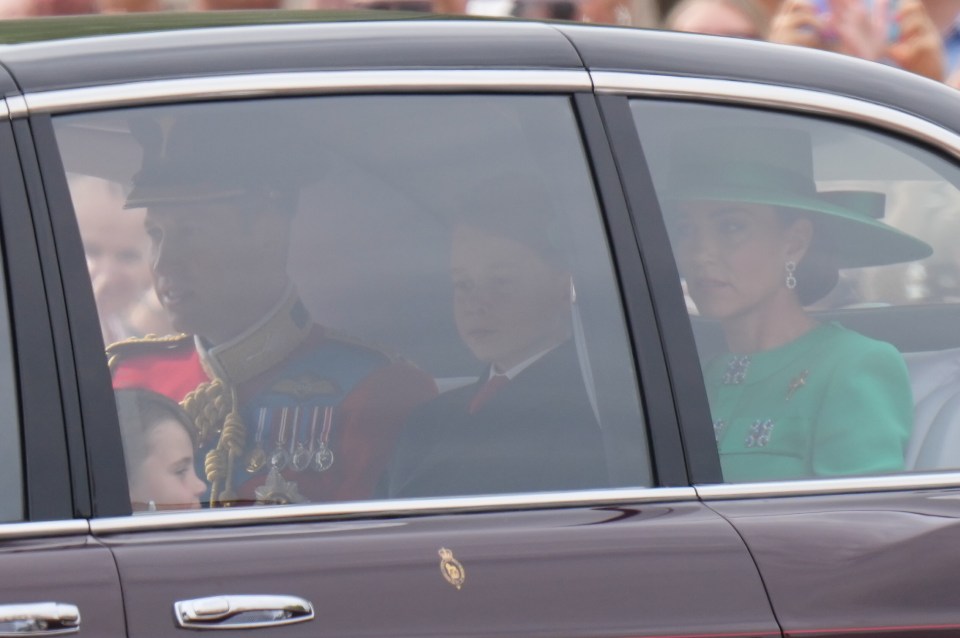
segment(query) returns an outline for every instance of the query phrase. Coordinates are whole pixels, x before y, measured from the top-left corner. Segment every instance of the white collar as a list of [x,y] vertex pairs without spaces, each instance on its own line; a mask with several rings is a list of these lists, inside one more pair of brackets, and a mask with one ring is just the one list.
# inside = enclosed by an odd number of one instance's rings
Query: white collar
[[539,352],[506,371],[502,372],[496,371],[494,366],[491,365],[488,375],[488,379],[498,375],[506,376],[509,380],[513,380],[520,373],[550,352],[557,348],[561,344],[557,344]]

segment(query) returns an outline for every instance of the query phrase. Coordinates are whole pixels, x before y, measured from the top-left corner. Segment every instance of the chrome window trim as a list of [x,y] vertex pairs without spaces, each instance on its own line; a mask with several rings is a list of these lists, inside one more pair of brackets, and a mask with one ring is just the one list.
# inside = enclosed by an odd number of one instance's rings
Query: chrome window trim
[[929,121],[893,108],[853,98],[810,89],[787,87],[737,80],[724,80],[616,72],[591,72],[597,93],[666,98],[692,99],[748,106],[762,106],[804,113],[839,117],[912,137],[944,150],[960,160],[960,135]]
[[5,99],[0,99],[0,119],[10,119],[11,115],[12,105],[22,98],[19,96],[12,96]]
[[870,477],[828,478],[807,480],[754,483],[698,485],[693,486],[699,498],[703,501],[774,497],[865,493],[874,492],[941,489],[960,489],[960,471],[947,471],[939,473],[926,473],[920,474],[908,473]]
[[452,70],[398,70],[267,73],[213,76],[147,81],[29,93],[12,113],[12,117],[23,117],[39,113],[52,114],[70,111],[213,99],[339,93],[370,93],[455,91],[504,92],[566,92],[592,90],[591,78],[585,70],[511,70],[456,69]]
[[[886,106],[814,90],[747,82],[621,72],[589,72],[576,70],[465,70],[338,71],[236,75],[140,82],[35,93],[9,99],[9,110],[4,103],[2,114],[13,118],[33,114],[211,99],[340,93],[371,93],[453,91],[508,92],[569,92],[595,89],[597,93],[685,99],[774,108],[796,112],[839,117],[919,139],[960,159],[960,135],[929,121]],[[951,488],[960,487],[960,471],[935,474],[903,474],[879,477],[834,478],[783,482],[699,485],[688,488],[635,488],[594,491],[459,498],[441,498],[172,512],[90,520],[89,530],[96,535],[162,529],[311,521],[328,519],[565,507],[589,507],[619,504],[693,500],[713,500]],[[70,521],[79,524],[83,532],[88,531],[84,521]],[[0,539],[6,537],[0,525]],[[55,525],[28,523],[18,525]]]
[[89,522],[85,520],[65,520],[61,521],[23,522],[0,523],[0,541],[34,538],[40,538],[85,535],[90,532]]
[[367,501],[304,505],[262,506],[210,510],[146,513],[141,515],[90,520],[90,528],[93,534],[100,535],[151,530],[274,523],[293,523],[319,520],[385,516],[394,516],[513,510],[525,510],[570,507],[593,507],[641,503],[696,501],[698,496],[692,487],[675,488],[635,488],[490,496]]

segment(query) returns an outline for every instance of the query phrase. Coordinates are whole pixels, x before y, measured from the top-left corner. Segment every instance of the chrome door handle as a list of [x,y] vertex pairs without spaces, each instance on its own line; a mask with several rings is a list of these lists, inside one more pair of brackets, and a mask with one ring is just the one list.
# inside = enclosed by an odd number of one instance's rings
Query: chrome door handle
[[272,595],[223,595],[176,602],[174,606],[176,618],[180,627],[192,629],[234,629],[268,627],[304,622],[314,619],[314,609],[310,602],[300,597]]
[[0,605],[0,638],[35,636],[59,636],[78,632],[80,627],[80,614],[77,606],[69,604],[51,602],[22,604]]

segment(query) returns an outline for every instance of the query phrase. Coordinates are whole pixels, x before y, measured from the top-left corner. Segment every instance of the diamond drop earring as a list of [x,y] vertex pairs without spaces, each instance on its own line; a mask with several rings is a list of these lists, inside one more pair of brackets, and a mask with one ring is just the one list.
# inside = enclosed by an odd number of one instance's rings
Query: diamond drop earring
[[796,262],[792,261],[789,261],[785,263],[786,276],[785,279],[785,284],[788,289],[792,290],[796,287],[797,283],[797,279],[794,275],[796,268]]

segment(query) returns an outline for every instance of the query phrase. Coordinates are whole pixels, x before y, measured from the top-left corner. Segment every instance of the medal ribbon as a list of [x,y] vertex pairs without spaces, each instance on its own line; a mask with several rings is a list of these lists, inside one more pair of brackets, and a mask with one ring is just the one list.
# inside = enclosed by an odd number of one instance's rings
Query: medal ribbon
[[[298,442],[298,434],[300,422],[300,406],[293,407],[293,423],[291,435],[291,439],[289,445],[289,452],[292,456],[295,451],[295,447]],[[283,409],[287,411],[287,408]]]
[[266,422],[267,410],[266,408],[260,408],[259,413],[257,430],[255,436],[256,447],[260,448],[262,445]]
[[328,406],[324,408],[324,415],[320,441],[321,443],[321,447],[329,448],[329,440],[332,429],[333,415],[334,410],[332,406]]

